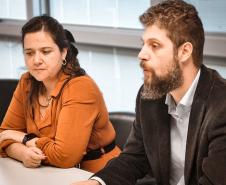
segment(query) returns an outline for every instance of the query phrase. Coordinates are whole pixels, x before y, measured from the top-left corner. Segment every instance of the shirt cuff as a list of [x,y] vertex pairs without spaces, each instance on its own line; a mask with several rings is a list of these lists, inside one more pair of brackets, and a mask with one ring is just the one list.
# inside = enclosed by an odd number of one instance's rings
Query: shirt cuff
[[96,176],[94,176],[90,178],[90,180],[94,180],[98,181],[101,185],[106,185],[104,181],[100,178]]

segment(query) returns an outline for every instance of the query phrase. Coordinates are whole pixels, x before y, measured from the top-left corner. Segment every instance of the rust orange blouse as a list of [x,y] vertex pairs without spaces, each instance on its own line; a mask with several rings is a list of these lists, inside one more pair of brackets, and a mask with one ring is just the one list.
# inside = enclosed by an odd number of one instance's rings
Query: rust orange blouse
[[[46,154],[47,158],[44,162],[46,164],[65,168],[74,166],[80,162],[84,154],[89,150],[96,149],[105,146],[113,141],[115,137],[115,132],[113,127],[109,120],[108,113],[101,92],[93,80],[87,75],[71,79],[64,85],[68,78],[67,75],[62,74],[59,81],[51,95],[53,99],[49,107],[47,108],[45,117],[41,119],[38,102],[36,105],[34,113],[34,119],[27,113],[26,106],[26,100],[30,89],[30,85],[27,81],[29,74],[25,73],[21,78],[15,91],[9,107],[1,126],[0,131],[7,129],[11,129],[21,131],[28,133],[35,133],[39,138],[35,144]],[[3,149],[15,141],[7,140],[1,143],[0,148]]]

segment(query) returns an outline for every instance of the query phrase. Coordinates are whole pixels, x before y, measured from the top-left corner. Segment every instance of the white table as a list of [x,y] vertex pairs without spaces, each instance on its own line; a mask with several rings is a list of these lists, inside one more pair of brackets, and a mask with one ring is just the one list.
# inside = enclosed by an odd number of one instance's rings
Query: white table
[[73,182],[84,180],[88,179],[92,174],[92,173],[76,168],[63,169],[59,168],[44,166],[37,168],[31,169],[33,168],[28,168],[24,167],[22,163],[9,158],[1,158],[0,156],[0,185],[69,185]]

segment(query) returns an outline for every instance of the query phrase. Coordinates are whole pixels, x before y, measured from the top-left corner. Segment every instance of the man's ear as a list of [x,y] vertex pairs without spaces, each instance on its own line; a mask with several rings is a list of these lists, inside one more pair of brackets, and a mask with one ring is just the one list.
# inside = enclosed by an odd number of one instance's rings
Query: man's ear
[[192,55],[193,50],[193,46],[190,42],[186,42],[180,46],[178,50],[178,57],[179,61],[184,62],[188,60]]

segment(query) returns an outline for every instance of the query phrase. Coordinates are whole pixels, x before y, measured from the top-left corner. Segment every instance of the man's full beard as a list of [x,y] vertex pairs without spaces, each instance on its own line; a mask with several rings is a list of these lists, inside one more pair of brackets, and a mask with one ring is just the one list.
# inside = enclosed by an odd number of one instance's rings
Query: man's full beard
[[152,79],[148,78],[144,80],[144,85],[143,89],[141,93],[141,97],[142,99],[146,99],[153,100],[158,99],[162,97],[171,91],[174,90],[182,85],[183,81],[183,78],[182,71],[180,68],[178,61],[175,59],[172,65],[168,70],[167,74],[163,76],[157,76],[154,70],[151,70],[152,75],[151,78]]

